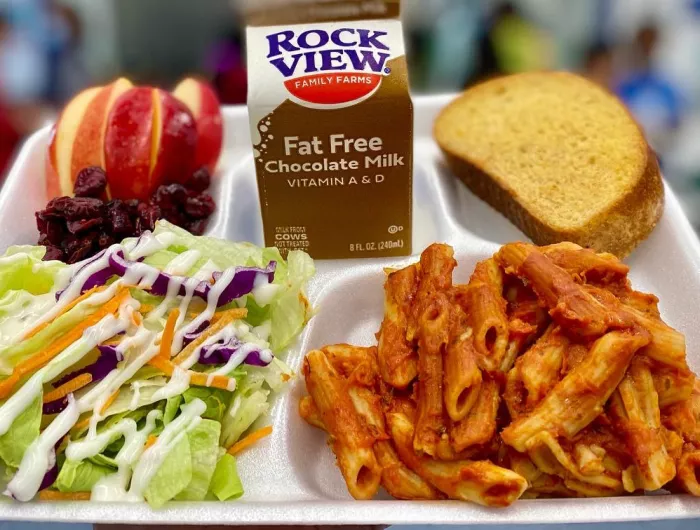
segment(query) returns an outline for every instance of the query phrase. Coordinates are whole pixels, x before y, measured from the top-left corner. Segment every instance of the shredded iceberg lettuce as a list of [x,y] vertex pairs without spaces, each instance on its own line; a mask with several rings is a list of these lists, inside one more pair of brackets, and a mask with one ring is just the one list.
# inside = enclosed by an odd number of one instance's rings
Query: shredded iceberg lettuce
[[[282,357],[313,314],[303,289],[315,271],[313,261],[303,252],[291,251],[285,261],[277,249],[195,236],[165,221],[158,222],[154,233],[127,240],[87,261],[69,266],[55,261],[43,261],[44,247],[11,247],[0,259],[0,459],[9,473],[33,483],[10,482],[7,493],[23,500],[39,483],[61,493],[92,492],[94,499],[146,500],[155,509],[172,500],[238,499],[244,493],[234,457],[226,452],[269,410],[271,397],[282,390],[294,374]],[[232,281],[238,269],[257,275],[240,297],[225,305],[208,299],[218,293],[217,282]],[[170,317],[177,308],[180,317],[175,323],[169,370],[151,360],[161,349]],[[94,319],[122,283],[128,287],[128,301],[105,320]],[[226,355],[196,359],[181,366],[174,361],[184,349],[200,355],[226,347]],[[111,273],[110,252],[120,252],[128,269]],[[86,372],[85,367],[116,353],[116,359],[102,371]],[[156,277],[167,282],[167,288],[148,289]],[[239,307],[248,310],[245,318],[231,317]],[[215,328],[219,318],[233,318],[229,325]],[[98,288],[77,300],[88,289],[78,282]],[[138,464],[144,459],[151,459],[147,470]],[[42,396],[54,395],[53,400],[42,404]],[[87,321],[97,323],[86,329],[80,327]],[[189,418],[195,405],[198,413]]]

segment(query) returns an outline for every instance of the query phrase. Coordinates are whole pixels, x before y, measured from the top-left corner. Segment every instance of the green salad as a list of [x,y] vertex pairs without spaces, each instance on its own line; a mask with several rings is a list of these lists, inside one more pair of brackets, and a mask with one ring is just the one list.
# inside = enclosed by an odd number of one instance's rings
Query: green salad
[[11,247],[0,260],[0,457],[6,469],[5,495],[20,501],[43,499],[88,499],[98,501],[145,501],[157,508],[171,500],[231,500],[243,495],[243,483],[237,472],[236,455],[271,432],[271,427],[252,428],[254,423],[269,409],[271,396],[283,389],[293,373],[279,356],[295,339],[312,314],[303,290],[315,267],[307,254],[293,250],[284,261],[277,249],[196,236],[161,220],[154,231],[112,246],[93,257],[72,265],[43,260],[44,247]]

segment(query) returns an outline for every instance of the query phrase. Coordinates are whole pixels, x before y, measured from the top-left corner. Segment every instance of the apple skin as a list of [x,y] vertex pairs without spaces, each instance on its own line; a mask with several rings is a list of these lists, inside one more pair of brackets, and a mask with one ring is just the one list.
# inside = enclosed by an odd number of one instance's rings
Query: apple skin
[[111,109],[118,97],[132,87],[132,83],[123,77],[102,88],[90,104],[80,125],[74,142],[71,166],[71,177],[74,183],[77,174],[86,167],[95,166],[105,168],[104,145],[104,140],[107,128],[107,120]]
[[174,182],[183,184],[189,179],[196,168],[195,158],[198,141],[198,135],[194,117],[186,105],[168,92],[160,89],[154,89],[155,97],[156,112],[154,116],[154,128],[157,132],[154,148],[153,180],[167,182]]
[[150,87],[134,87],[121,94],[116,100],[108,116],[104,145],[105,169],[112,198],[147,200],[160,183],[151,179],[154,110],[154,89]]
[[197,148],[195,158],[195,168],[206,167],[212,174],[215,169],[222,149],[223,139],[223,123],[219,100],[215,92],[209,84],[194,78],[186,78],[177,85],[173,91],[173,95],[186,104],[191,111],[196,121],[198,136]]
[[91,87],[77,94],[64,108],[50,135],[46,163],[46,181],[47,199],[62,195],[72,195],[74,178],[71,172],[73,152],[78,130],[91,103],[101,91],[102,87]]
[[50,134],[46,163],[46,173],[47,195],[49,199],[57,196],[73,194],[73,185],[78,173],[84,168],[90,166],[105,167],[103,146],[108,114],[117,97],[132,86],[131,82],[123,77],[106,86],[90,88],[78,94],[67,104]]

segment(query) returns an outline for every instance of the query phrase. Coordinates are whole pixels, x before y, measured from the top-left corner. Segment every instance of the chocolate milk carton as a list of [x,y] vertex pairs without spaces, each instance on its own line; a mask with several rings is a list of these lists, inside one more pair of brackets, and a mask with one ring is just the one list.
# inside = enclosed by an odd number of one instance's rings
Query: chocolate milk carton
[[[401,24],[398,18],[398,3],[385,0],[381,2],[346,2],[304,3],[307,10],[289,9],[287,15],[319,19],[335,17],[343,20],[249,26],[247,30],[248,86],[248,107],[266,245],[277,246],[283,253],[295,249],[307,251],[314,258],[357,258],[406,255],[411,253],[412,165],[412,142],[413,120]],[[378,5],[393,8],[388,10],[375,9]]]

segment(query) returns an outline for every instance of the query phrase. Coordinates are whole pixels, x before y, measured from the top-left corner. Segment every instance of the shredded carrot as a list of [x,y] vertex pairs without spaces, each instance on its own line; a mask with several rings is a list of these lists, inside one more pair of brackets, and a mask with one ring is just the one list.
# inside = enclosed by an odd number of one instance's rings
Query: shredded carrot
[[74,432],[76,432],[80,431],[85,428],[88,427],[92,416],[88,416],[74,425],[71,430]]
[[121,304],[129,295],[129,289],[123,286],[111,300],[68,332],[59,338],[46,348],[18,364],[8,378],[0,382],[0,399],[7,397],[22,377],[44,366],[74,342],[79,340],[85,330],[96,324],[107,315],[116,312]]
[[91,492],[63,492],[52,490],[45,489],[39,492],[39,500],[51,501],[82,500],[90,500]]
[[147,313],[151,312],[154,308],[154,306],[150,304],[144,304],[142,303],[139,308],[139,311],[143,313]]
[[158,356],[166,360],[170,360],[171,354],[172,344],[175,332],[175,327],[180,314],[179,309],[173,309],[169,315],[163,332]]
[[147,449],[156,443],[158,437],[154,435],[149,435],[145,444],[144,449]]
[[193,341],[186,346],[178,355],[173,358],[172,362],[177,365],[181,364],[190,357],[198,347],[202,345],[207,339],[217,333],[235,320],[244,318],[247,314],[246,308],[238,308],[221,312],[215,315],[210,326],[206,329]]
[[[222,375],[214,375],[188,370],[191,385],[228,390],[235,385],[235,379]],[[174,371],[178,367],[171,361],[156,356],[149,361],[149,364],[161,370],[166,376],[171,377]]]
[[48,326],[52,322],[75,307],[76,305],[85,300],[95,293],[105,289],[105,285],[97,286],[90,289],[65,306],[53,320],[42,323],[37,326],[24,336],[24,340],[28,339],[35,335]]
[[282,374],[281,375],[281,380],[284,382],[288,382],[292,377],[290,374],[284,373]]
[[[119,394],[120,390],[118,388],[114,393],[109,396],[100,410],[100,414],[103,415],[115,401]],[[74,432],[78,432],[84,428],[88,427],[92,418],[92,415],[90,415],[85,418],[74,425],[71,430]]]
[[[143,314],[145,314],[149,313],[155,309],[154,305],[148,304],[141,304],[139,308],[139,312]],[[199,315],[200,312],[199,312],[188,310],[186,314],[190,318],[194,318]]]
[[134,311],[132,314],[132,322],[133,322],[135,326],[140,326],[143,321],[143,317],[139,311]]
[[114,402],[117,398],[120,392],[120,389],[117,389],[116,391],[109,396],[100,410],[100,415],[104,414]]
[[43,395],[43,403],[51,402],[60,399],[92,382],[92,375],[88,373],[83,373],[70,380],[57,388]]
[[272,426],[266,426],[253,432],[244,438],[240,440],[231,446],[228,450],[228,454],[234,455],[240,452],[246,448],[254,444],[261,439],[271,434],[273,430]]
[[62,439],[57,449],[56,448],[56,453],[62,453],[66,448],[70,439],[70,435],[65,435]]

